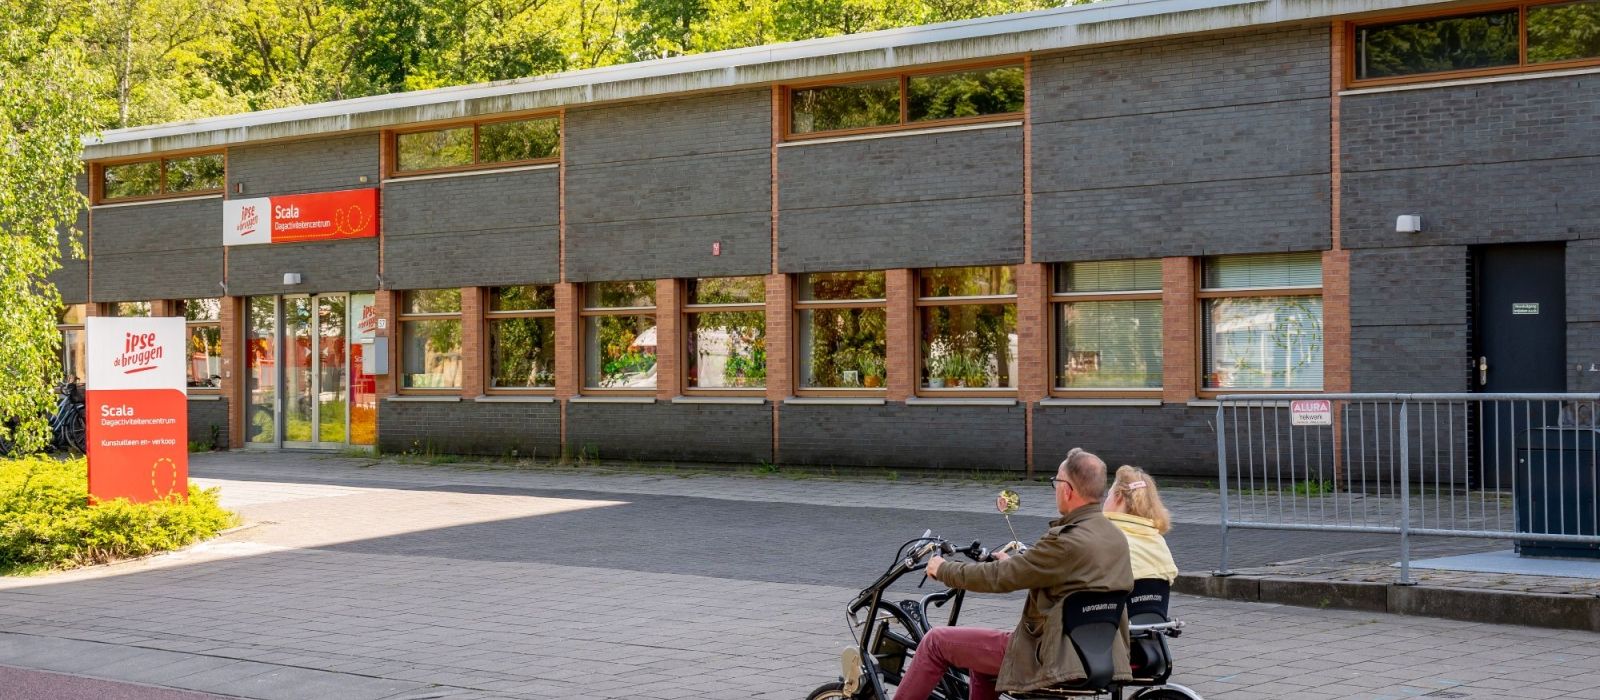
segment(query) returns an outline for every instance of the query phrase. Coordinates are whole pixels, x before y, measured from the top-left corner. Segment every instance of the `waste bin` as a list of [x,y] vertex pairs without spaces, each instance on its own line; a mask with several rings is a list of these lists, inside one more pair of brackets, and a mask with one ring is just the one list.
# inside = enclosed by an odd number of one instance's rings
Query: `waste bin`
[[[1597,488],[1600,468],[1596,452],[1600,431],[1587,427],[1542,427],[1525,430],[1519,437],[1513,495],[1517,532],[1595,536],[1600,533],[1600,522],[1597,518],[1597,507],[1600,503],[1600,492]],[[1600,543],[1584,543],[1517,540],[1516,551],[1524,556],[1600,558]]]

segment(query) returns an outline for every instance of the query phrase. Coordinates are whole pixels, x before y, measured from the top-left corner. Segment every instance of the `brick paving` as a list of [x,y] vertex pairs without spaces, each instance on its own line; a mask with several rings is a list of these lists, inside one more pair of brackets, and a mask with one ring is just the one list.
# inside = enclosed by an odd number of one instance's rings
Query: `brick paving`
[[[1004,522],[986,510],[994,488],[984,484],[863,481],[519,470],[410,465],[316,456],[236,454],[200,456],[192,468],[202,483],[215,485],[254,525],[182,553],[36,578],[0,580],[0,664],[251,698],[798,698],[836,674],[836,652],[847,641],[842,605],[884,565],[898,541],[930,526],[952,537],[1006,538]],[[1192,626],[1175,644],[1178,680],[1212,697],[1242,698],[1555,697],[1600,698],[1600,635],[1180,597],[1174,607]],[[1017,596],[975,596],[963,622],[1010,627],[1020,606]],[[1016,523],[1020,533],[1037,531],[1049,491],[1039,488]],[[1205,504],[1202,495],[1174,494],[1186,520]],[[1278,556],[1308,552],[1306,540],[1279,549]]]

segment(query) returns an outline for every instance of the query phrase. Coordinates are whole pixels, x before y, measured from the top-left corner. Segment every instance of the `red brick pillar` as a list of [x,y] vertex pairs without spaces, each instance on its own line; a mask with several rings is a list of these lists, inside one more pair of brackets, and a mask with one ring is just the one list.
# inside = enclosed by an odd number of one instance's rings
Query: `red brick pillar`
[[684,357],[686,344],[682,327],[682,287],[676,279],[669,278],[656,280],[657,387],[655,396],[659,400],[668,401],[682,394],[685,361]]
[[567,282],[555,285],[556,303],[556,350],[555,354],[556,376],[555,396],[559,400],[564,401],[580,393],[582,368],[579,350],[579,336],[582,331],[579,315],[579,284]]
[[486,383],[486,360],[484,332],[484,289],[475,287],[462,288],[462,345],[461,350],[463,358],[462,375],[462,398],[471,399],[483,394]]
[[245,298],[226,296],[221,298],[219,317],[221,333],[221,366],[220,373],[222,377],[220,392],[227,405],[229,430],[226,438],[228,449],[243,448],[245,440],[248,366],[245,354],[246,334],[244,307]]
[[1049,298],[1050,284],[1049,265],[1035,263],[1016,266],[1017,297],[1018,369],[1018,398],[1025,402],[1036,402],[1048,398],[1051,382],[1053,362],[1049,356],[1051,322]]
[[398,378],[402,370],[397,363],[399,344],[401,335],[398,320],[397,310],[399,293],[392,290],[379,290],[374,293],[374,310],[380,326],[374,333],[376,337],[385,337],[389,339],[388,358],[387,356],[388,373],[375,376],[375,392],[379,400],[397,394]]
[[1332,393],[1349,393],[1352,389],[1351,328],[1350,309],[1350,252],[1341,250],[1323,252],[1324,377],[1323,390]]
[[1196,292],[1198,288],[1196,267],[1193,259],[1186,257],[1163,258],[1163,400],[1168,403],[1185,403],[1195,397],[1200,385],[1197,378],[1198,350],[1197,340],[1199,331],[1198,325]]
[[792,309],[792,290],[788,275],[773,274],[765,277],[765,334],[767,365],[767,399],[776,403],[794,395],[795,370],[793,314]]
[[914,396],[920,379],[920,373],[917,364],[916,312],[915,301],[916,294],[915,271],[908,269],[893,269],[886,272],[886,290],[887,312],[886,324],[887,346],[886,369],[887,373],[886,398],[891,401],[904,401]]

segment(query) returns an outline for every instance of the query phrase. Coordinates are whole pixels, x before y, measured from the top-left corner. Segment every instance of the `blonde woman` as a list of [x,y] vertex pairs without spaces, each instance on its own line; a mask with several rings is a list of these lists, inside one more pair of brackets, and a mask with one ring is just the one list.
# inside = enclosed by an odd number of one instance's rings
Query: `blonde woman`
[[1128,540],[1133,573],[1135,580],[1150,578],[1163,579],[1169,583],[1175,580],[1178,571],[1163,535],[1171,529],[1170,514],[1163,504],[1153,478],[1143,470],[1134,466],[1124,465],[1117,470],[1114,481],[1104,501],[1104,515],[1123,531]]

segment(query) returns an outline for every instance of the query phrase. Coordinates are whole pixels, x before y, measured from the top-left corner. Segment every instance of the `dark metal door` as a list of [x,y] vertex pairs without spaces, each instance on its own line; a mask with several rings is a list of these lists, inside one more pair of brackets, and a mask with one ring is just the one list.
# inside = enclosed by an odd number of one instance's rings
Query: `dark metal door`
[[[1564,243],[1484,246],[1475,250],[1476,294],[1472,383],[1474,391],[1489,393],[1557,393],[1566,391],[1566,339]],[[1517,436],[1529,428],[1542,426],[1553,420],[1560,404],[1549,402],[1487,404],[1480,425],[1483,434],[1485,487],[1511,488]]]

